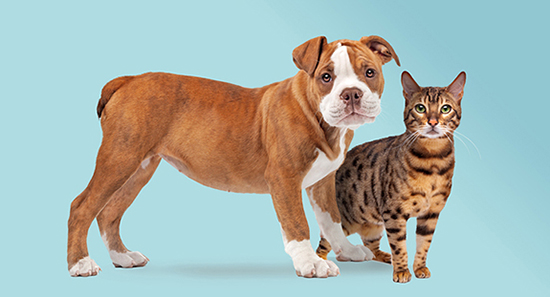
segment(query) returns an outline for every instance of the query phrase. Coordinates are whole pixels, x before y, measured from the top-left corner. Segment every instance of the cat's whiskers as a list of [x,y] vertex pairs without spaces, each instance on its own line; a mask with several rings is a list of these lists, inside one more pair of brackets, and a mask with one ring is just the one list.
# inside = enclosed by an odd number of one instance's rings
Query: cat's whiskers
[[449,133],[452,137],[453,133],[448,131],[444,131],[444,134],[445,136],[449,141],[451,145],[454,145],[454,141],[449,137]]
[[408,149],[415,143],[418,138],[419,137],[421,136],[421,132],[419,131],[415,131],[411,136],[413,137],[409,137],[404,143],[404,146],[405,144],[407,149]]
[[397,149],[401,149],[399,148],[403,147],[404,143],[412,136],[410,134],[404,141],[400,142],[400,145],[396,145],[389,148],[390,150]]
[[464,145],[467,149],[469,154],[470,154],[469,148],[468,147],[464,141],[460,138],[462,137],[466,138],[474,147],[476,150],[480,159],[482,159],[481,154],[479,150],[473,141],[463,134],[457,131],[454,132],[458,134],[456,135],[455,135]]
[[453,136],[453,131],[447,127],[443,126],[440,127],[440,128],[443,133],[443,134],[449,141],[451,145],[454,145],[454,140],[450,137],[448,136]]
[[403,142],[402,140],[401,145],[395,146],[389,149],[399,149],[405,146],[410,139],[414,137],[414,134],[417,132],[414,132],[407,136],[407,137]]
[[457,135],[456,136],[456,137],[459,141],[463,143],[463,144],[466,148],[468,152],[469,156],[471,154],[469,149],[468,147],[462,139]]
[[413,141],[412,140],[417,132],[416,131],[412,133],[411,133],[400,146],[397,147],[400,148],[408,144],[409,141]]

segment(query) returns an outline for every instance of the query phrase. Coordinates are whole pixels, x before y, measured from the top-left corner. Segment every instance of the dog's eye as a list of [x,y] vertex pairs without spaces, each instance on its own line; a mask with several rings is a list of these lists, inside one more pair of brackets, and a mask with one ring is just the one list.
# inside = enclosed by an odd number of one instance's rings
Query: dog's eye
[[371,78],[375,76],[375,70],[371,68],[367,69],[365,76],[366,74],[366,77]]
[[322,76],[322,78],[323,82],[327,83],[331,81],[332,79],[331,75],[328,73],[324,73]]

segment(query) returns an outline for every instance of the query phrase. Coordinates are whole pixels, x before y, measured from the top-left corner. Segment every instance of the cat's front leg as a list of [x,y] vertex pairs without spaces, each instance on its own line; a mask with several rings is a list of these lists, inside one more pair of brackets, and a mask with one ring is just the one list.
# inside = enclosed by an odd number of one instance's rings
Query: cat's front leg
[[430,247],[435,230],[439,215],[439,212],[431,210],[425,214],[417,218],[416,241],[416,253],[413,266],[414,271],[417,278],[429,278],[431,274],[430,270],[426,266],[427,253]]
[[406,283],[410,281],[412,276],[408,268],[408,258],[406,246],[406,229],[407,219],[391,212],[392,211],[386,211],[384,215],[385,227],[392,255],[393,275],[393,282]]

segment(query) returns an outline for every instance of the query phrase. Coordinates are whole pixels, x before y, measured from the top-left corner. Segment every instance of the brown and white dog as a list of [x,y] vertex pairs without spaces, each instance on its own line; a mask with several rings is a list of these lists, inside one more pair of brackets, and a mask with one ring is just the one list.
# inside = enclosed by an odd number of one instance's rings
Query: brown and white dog
[[362,261],[372,259],[373,255],[366,247],[352,245],[342,232],[340,216],[335,199],[335,171],[341,164],[353,136],[353,130],[365,123],[373,122],[380,111],[380,99],[384,85],[382,65],[394,59],[399,66],[398,57],[388,42],[377,36],[368,36],[359,41],[341,40],[328,44],[325,37],[314,38],[297,47],[292,53],[295,64],[301,69],[294,77],[256,89],[250,89],[226,83],[201,78],[162,73],[151,73],[116,78],[104,86],[97,109],[104,135],[97,157],[95,172],[86,189],[72,202],[68,224],[68,268],[72,276],[95,276],[100,269],[88,255],[86,234],[95,217],[114,266],[127,268],[147,265],[148,260],[142,253],[129,251],[120,240],[119,227],[122,216],[142,188],[151,178],[162,158],[190,178],[204,185],[224,191],[247,193],[270,193],[282,230],[285,250],[291,257],[298,275],[306,277],[338,276],[339,270],[335,264],[318,257],[311,246],[307,221],[303,209],[301,191],[306,188],[323,236],[328,240],[340,261]]

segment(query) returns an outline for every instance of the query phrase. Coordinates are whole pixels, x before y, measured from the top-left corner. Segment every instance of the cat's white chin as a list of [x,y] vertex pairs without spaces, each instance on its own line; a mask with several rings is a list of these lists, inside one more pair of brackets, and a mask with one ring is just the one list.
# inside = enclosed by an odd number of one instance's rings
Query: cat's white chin
[[431,128],[433,127],[427,127],[423,129],[422,129],[420,133],[421,136],[432,139],[440,138],[445,137],[445,133],[442,128],[437,127]]
[[444,136],[440,133],[438,133],[433,131],[429,131],[431,132],[425,133],[422,135],[425,137],[434,139],[432,138],[439,138]]
[[436,138],[440,138],[445,137],[445,130],[447,129],[444,129],[438,125],[434,127],[427,125],[426,125],[420,129],[420,135],[423,137],[435,139]]
[[446,137],[445,133],[442,131],[435,131],[431,130],[433,131],[423,131],[419,134],[423,137],[433,139],[443,138]]

